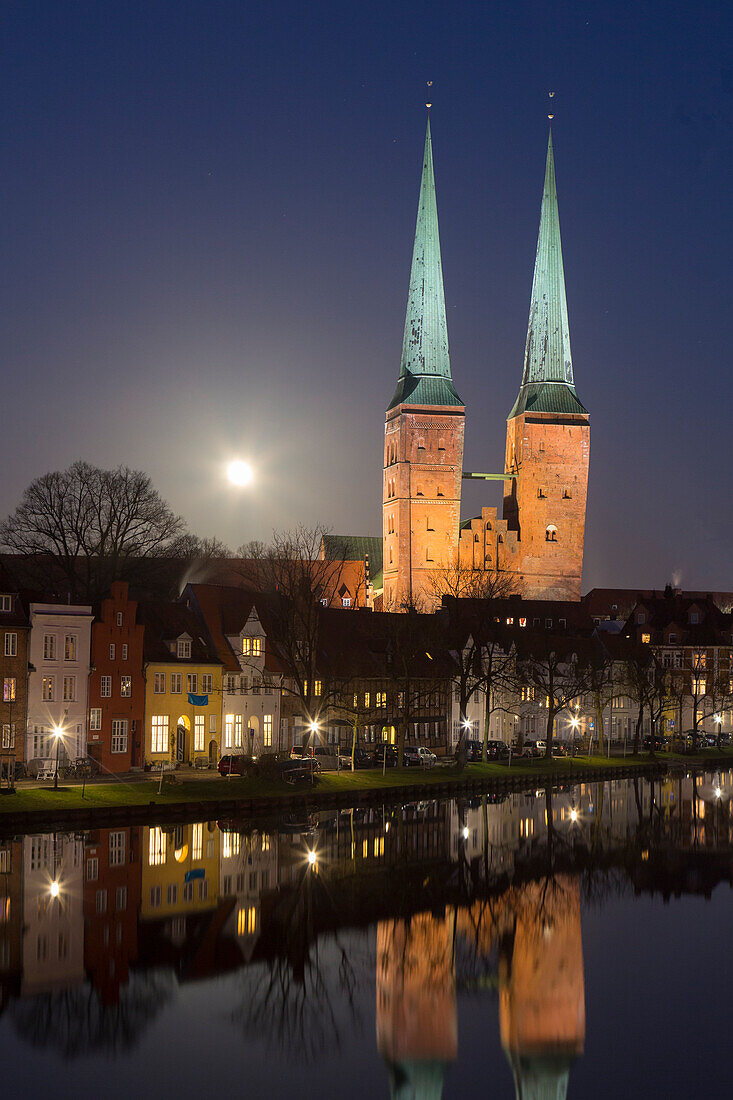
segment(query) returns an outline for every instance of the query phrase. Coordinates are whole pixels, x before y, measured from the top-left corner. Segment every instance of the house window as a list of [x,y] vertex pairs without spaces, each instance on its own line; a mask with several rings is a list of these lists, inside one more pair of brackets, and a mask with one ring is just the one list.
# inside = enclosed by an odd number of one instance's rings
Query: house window
[[4,678],[3,687],[3,702],[13,702],[16,698],[16,678],[12,677],[13,678]]
[[116,657],[116,647],[114,643],[109,645],[109,660],[114,661]]
[[166,899],[168,905],[175,905],[177,902],[177,884],[168,884],[167,888],[167,892]]
[[387,697],[386,692],[376,692],[376,706],[382,708],[386,707],[387,701]]
[[242,640],[242,652],[245,657],[251,655],[251,647],[252,639],[249,637],[244,637]]
[[234,723],[234,747],[238,748],[242,748],[243,726],[243,720],[242,715],[236,715]]
[[699,616],[697,612],[691,612],[689,618],[690,624],[698,624],[699,620]]
[[671,644],[676,644],[677,640],[677,636],[676,633],[670,633],[668,637],[668,642]]
[[212,674],[203,674],[201,687],[202,693],[208,695],[212,693],[213,689],[213,678]]
[[551,542],[557,542],[557,528],[553,525],[548,525],[546,529],[546,541]]
[[8,594],[0,595],[0,612],[10,612],[12,609],[12,597]]
[[170,691],[177,694],[182,693],[182,673],[171,673],[170,678]]
[[120,683],[121,697],[127,698],[131,697],[132,678],[128,674],[121,677]]
[[233,740],[234,720],[234,715],[226,715],[225,718],[224,743],[224,748],[231,749]]
[[151,751],[154,753],[166,753],[168,750],[168,715],[154,715],[151,719]]
[[56,635],[44,635],[44,650],[43,652],[44,660],[56,660]]
[[351,597],[349,596],[342,596],[342,607],[350,607],[352,602]]
[[116,754],[126,753],[128,745],[128,719],[113,719],[112,724],[111,753]]
[[209,714],[209,733],[216,733],[217,727],[217,718],[216,714]]
[[205,745],[205,715],[196,715],[194,719],[194,751],[199,752],[204,751]]
[[108,675],[104,675],[100,677],[100,697],[107,698],[111,697],[112,691],[112,677]]
[[120,612],[118,612],[116,618],[117,626],[120,627],[123,625],[123,614]]
[[191,830],[191,852],[193,860],[201,860],[203,857],[203,823],[199,822],[192,825]]
[[42,697],[43,701],[50,702],[54,701],[55,687],[55,676],[42,677]]
[[642,625],[646,622],[646,617],[645,612],[637,612],[637,624]]
[[65,635],[64,654],[64,659],[67,661],[76,661],[77,657],[77,637],[74,635]]
[[165,684],[166,678],[165,673],[155,673],[154,678],[154,694],[161,694],[165,693]]
[[103,889],[96,891],[96,912],[101,913],[105,912],[107,907],[107,891]]
[[98,878],[98,858],[94,857],[87,859],[86,867],[86,877],[87,881],[96,881]]
[[314,696],[321,696],[322,692],[322,680],[314,680]]
[[150,827],[149,836],[149,849],[148,858],[149,866],[158,866],[162,865],[166,862],[167,846],[167,837],[160,826]]
[[187,674],[187,692],[193,694],[197,694],[197,674]]
[[644,631],[641,636],[641,642],[644,644],[649,644],[651,639],[650,633]]
[[124,831],[111,831],[109,835],[109,863],[113,866],[120,866],[125,864],[126,860],[126,835]]
[[17,633],[5,633],[4,650],[4,655],[11,657],[17,655]]
[[369,708],[370,706],[370,692],[365,692],[364,697],[364,704],[365,708]]
[[696,696],[705,695],[706,693],[706,678],[703,676],[693,676],[692,681],[692,694]]
[[176,652],[178,659],[190,659],[191,655],[191,640],[178,640],[177,645]]
[[123,911],[126,909],[127,901],[127,889],[124,885],[116,888],[116,911]]
[[150,888],[150,907],[155,908],[160,907],[162,899],[162,887],[158,885]]
[[89,726],[90,730],[95,731],[101,730],[101,717],[102,713],[101,708],[90,708],[90,719]]
[[2,749],[10,749],[15,747],[15,723],[2,725]]
[[128,644],[122,644],[122,660],[124,661],[128,659]]
[[272,746],[273,715],[267,714],[263,716],[263,744],[266,749]]

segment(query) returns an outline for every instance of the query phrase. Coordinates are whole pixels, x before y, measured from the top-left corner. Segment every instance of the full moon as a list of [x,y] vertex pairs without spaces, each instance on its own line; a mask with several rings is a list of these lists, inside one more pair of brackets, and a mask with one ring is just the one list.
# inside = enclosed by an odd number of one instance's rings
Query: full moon
[[244,486],[250,483],[252,479],[252,469],[248,464],[240,460],[235,460],[229,464],[227,471],[227,475],[230,482],[237,486]]

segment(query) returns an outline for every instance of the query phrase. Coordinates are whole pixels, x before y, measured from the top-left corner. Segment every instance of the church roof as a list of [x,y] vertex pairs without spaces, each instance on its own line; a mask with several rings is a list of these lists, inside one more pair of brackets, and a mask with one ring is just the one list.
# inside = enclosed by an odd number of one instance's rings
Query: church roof
[[382,588],[383,553],[383,541],[381,536],[358,536],[333,534],[329,533],[323,536],[322,545],[323,556],[328,560],[337,560],[343,557],[347,560],[364,561],[365,557],[369,556],[370,579],[376,590]]
[[399,382],[388,409],[402,403],[418,405],[464,405],[452,385],[434,175],[430,122],[428,118],[405,326]]
[[552,137],[551,132],[549,136],[540,222],[531,297],[522,384],[518,397],[509,418],[526,411],[583,414],[587,412],[575,395],[558,210]]

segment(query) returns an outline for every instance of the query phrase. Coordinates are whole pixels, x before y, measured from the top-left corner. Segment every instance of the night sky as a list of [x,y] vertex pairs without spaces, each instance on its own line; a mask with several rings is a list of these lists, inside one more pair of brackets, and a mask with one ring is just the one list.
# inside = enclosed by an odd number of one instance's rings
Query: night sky
[[[69,3],[5,2],[0,39],[0,182],[1,514],[13,508],[30,479],[81,457],[105,467],[123,463],[146,469],[161,492],[200,535],[217,535],[233,547],[302,521],[360,534],[380,533],[383,417],[398,374],[424,136],[426,80],[432,80],[434,154],[453,377],[467,408],[465,469],[498,471],[503,463],[505,422],[520,382],[546,150],[548,89],[555,89],[553,130],[576,392],[591,413],[591,464],[584,589],[595,585],[662,586],[672,576],[688,588],[731,588],[731,195],[733,191],[733,15],[730,3],[332,3],[187,2]],[[223,465],[235,456],[252,462],[256,487],[236,492],[224,482]],[[499,501],[499,485],[468,489],[463,515]]]

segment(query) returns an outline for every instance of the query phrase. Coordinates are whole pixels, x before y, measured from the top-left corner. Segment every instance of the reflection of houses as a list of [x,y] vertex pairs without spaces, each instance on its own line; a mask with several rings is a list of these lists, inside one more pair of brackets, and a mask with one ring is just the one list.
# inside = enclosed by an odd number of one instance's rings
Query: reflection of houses
[[191,763],[198,757],[208,756],[213,763],[219,755],[221,706],[221,664],[196,615],[182,604],[171,604],[158,601],[140,603],[139,618],[145,627],[144,652],[146,685],[145,706],[145,763],[159,764],[171,760],[180,763]]
[[112,830],[98,830],[89,834],[85,844],[84,918],[85,926],[84,958],[86,971],[103,1005],[115,1004],[119,1000],[121,988],[128,984],[130,967],[137,957],[137,937],[141,879],[140,828]]
[[39,834],[25,837],[23,841],[24,899],[23,976],[21,996],[28,996],[78,984],[84,980],[84,931],[83,908],[84,888],[83,843],[65,834]]
[[225,830],[220,835],[220,891],[222,899],[234,899],[222,932],[237,942],[243,962],[249,962],[260,933],[262,918],[261,898],[264,893],[274,890],[278,884],[278,837],[265,831],[252,832],[246,834],[233,830]]
[[183,597],[188,607],[197,612],[203,620],[207,634],[224,669],[221,744],[223,752],[260,754],[280,747],[280,668],[269,645],[266,628],[267,597],[235,588],[191,583],[184,591]]
[[22,841],[8,839],[0,842],[0,1013],[4,1009],[9,998],[19,996],[22,973],[23,911],[23,866],[22,859],[23,845]]
[[509,893],[505,899],[502,945],[500,956],[500,1025],[502,1044],[513,1068],[518,1100],[558,1100],[565,1097],[571,1063],[583,1050],[585,1035],[584,977],[578,881],[559,876],[547,882],[538,882]]
[[457,1056],[457,1017],[454,960],[454,931],[452,918],[446,915],[440,918],[424,913],[412,917],[410,921],[382,921],[377,926],[376,1021],[378,1050],[389,1067],[392,1096],[413,1100],[441,1097],[446,1068]]

